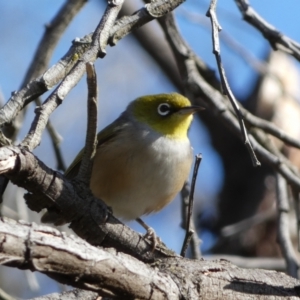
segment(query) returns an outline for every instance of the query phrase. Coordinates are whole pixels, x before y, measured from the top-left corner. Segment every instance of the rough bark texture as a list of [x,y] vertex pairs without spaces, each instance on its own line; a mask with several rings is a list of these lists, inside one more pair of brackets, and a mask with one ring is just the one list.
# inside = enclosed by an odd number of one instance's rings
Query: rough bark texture
[[101,295],[126,299],[136,298],[143,299],[256,299],[294,299],[300,298],[300,281],[292,278],[280,272],[255,269],[249,270],[239,268],[224,260],[215,261],[197,260],[191,260],[180,257],[173,257],[156,260],[153,264],[146,264],[130,256],[111,248],[106,249],[95,247],[76,237],[70,237],[54,229],[44,226],[3,219],[0,222],[0,263],[9,266],[41,272],[62,283],[97,292]]

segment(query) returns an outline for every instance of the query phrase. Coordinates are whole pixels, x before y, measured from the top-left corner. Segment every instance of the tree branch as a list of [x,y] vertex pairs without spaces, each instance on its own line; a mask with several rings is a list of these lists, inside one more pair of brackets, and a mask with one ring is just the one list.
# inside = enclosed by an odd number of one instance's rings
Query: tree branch
[[299,289],[300,281],[275,271],[241,269],[224,260],[217,261],[191,260],[180,257],[175,257],[158,260],[153,265],[148,265],[114,249],[104,249],[94,247],[76,237],[70,237],[52,228],[25,223],[21,223],[6,219],[0,219],[0,262],[4,265],[41,272],[60,282],[84,289],[98,292],[100,295],[120,298],[139,299],[207,299],[212,298],[217,300],[242,299],[249,299],[250,295],[255,295],[256,299],[270,299],[275,297],[279,300],[299,296]]
[[165,257],[166,255],[177,256],[174,252],[168,250],[162,243],[157,246],[154,252],[152,252],[152,243],[128,227],[123,224],[112,215],[103,201],[94,197],[91,192],[88,186],[79,179],[67,180],[58,172],[52,170],[46,166],[31,153],[23,149],[11,146],[0,148],[0,174],[4,174],[8,178],[15,184],[26,189],[30,193],[25,195],[26,203],[31,210],[38,212],[45,208],[55,207],[60,212],[60,216],[68,223],[75,233],[93,245],[100,245],[108,247],[114,247],[124,252],[132,255],[144,261],[153,261],[154,258]]
[[219,36],[218,32],[221,31],[221,27],[217,21],[216,12],[215,13],[216,8],[217,0],[211,0],[211,2],[207,15],[210,18],[212,26],[213,53],[214,53],[219,71],[220,76],[221,80],[223,94],[228,97],[235,112],[237,116],[239,122],[244,143],[246,146],[251,158],[254,167],[260,166],[260,162],[258,160],[248,137],[248,134],[244,123],[243,116],[241,112],[238,104],[232,92],[228,82],[222,62],[221,57],[220,45],[219,40]]
[[[0,260],[1,264],[18,268],[41,272],[61,283],[84,289],[98,292],[101,296],[125,297],[129,297],[141,299],[171,299],[179,298],[179,290],[170,275],[161,273],[157,268],[155,269],[130,256],[113,249],[107,249],[97,248],[90,245],[77,237],[69,237],[55,229],[44,226],[38,226],[34,224],[21,224],[11,220],[5,219],[0,221],[0,243],[1,247]],[[168,298],[164,297],[168,294]]]
[[[5,105],[0,111],[0,127],[12,121],[21,109],[37,97],[41,95],[52,88],[69,73],[79,59],[92,62],[93,60],[86,55],[85,59],[81,58],[82,56],[90,46],[92,38],[92,34],[90,34],[81,39],[75,39],[72,46],[62,59],[50,68],[42,75],[35,80],[32,81],[19,91],[15,92]],[[145,8],[141,9],[141,13],[136,13],[131,16],[124,17],[117,21],[115,25],[111,28],[109,36],[110,36],[109,43],[114,40],[113,36],[120,36],[117,41],[124,37],[134,29],[152,20],[156,17],[154,12],[151,19],[148,13],[158,10],[156,13],[158,17],[174,9],[184,1],[182,0],[173,1],[166,3],[158,0],[150,3]],[[73,80],[75,80],[74,85],[78,82],[81,76],[74,76]],[[65,96],[68,91],[67,87],[63,94]],[[136,20],[132,24],[132,17]]]
[[300,45],[296,42],[279,32],[275,27],[268,23],[249,5],[249,1],[245,0],[235,0],[236,3],[245,20],[246,21],[261,32],[264,37],[268,40],[271,46],[275,50],[279,49],[288,53],[295,57],[300,62]]
[[289,206],[288,197],[287,184],[284,178],[279,174],[276,175],[277,185],[277,194],[276,201],[277,199],[278,217],[278,237],[279,243],[281,250],[286,262],[287,268],[287,273],[291,276],[295,278],[299,278],[298,272],[299,268],[299,262],[292,243],[290,235],[289,216]]
[[105,12],[92,37],[92,42],[90,48],[84,53],[82,57],[75,65],[69,73],[63,80],[53,93],[49,97],[40,108],[36,109],[36,115],[29,132],[21,144],[22,147],[32,150],[40,143],[42,133],[46,125],[50,115],[62,102],[71,89],[76,85],[84,73],[85,69],[85,64],[88,62],[94,62],[97,58],[105,53],[105,49],[108,37],[109,37],[109,31],[113,25],[124,0],[120,0],[115,3],[109,2]]
[[77,178],[81,179],[88,186],[90,181],[92,171],[92,167],[93,159],[95,155],[96,151],[97,137],[97,101],[98,95],[96,71],[95,73],[94,65],[90,63],[86,64],[87,75],[88,97],[87,103],[88,111],[88,121],[86,136],[85,149],[83,155],[82,162],[80,165],[79,172]]

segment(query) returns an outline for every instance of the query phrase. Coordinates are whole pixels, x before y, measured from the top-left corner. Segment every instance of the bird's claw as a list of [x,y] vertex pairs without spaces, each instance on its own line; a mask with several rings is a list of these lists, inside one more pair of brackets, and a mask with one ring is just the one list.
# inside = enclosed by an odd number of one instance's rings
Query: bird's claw
[[152,248],[151,252],[153,253],[158,245],[161,243],[161,239],[157,236],[153,228],[152,227],[148,227],[147,230],[146,235],[145,233],[144,238],[150,240],[152,243]]

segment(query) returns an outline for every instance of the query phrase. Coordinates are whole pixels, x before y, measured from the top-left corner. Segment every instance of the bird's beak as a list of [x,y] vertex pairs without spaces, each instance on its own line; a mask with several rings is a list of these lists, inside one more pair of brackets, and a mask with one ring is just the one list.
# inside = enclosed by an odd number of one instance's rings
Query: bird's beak
[[179,114],[186,115],[190,115],[196,113],[194,112],[205,110],[205,108],[200,106],[192,105],[194,106],[189,106],[181,108],[178,112]]

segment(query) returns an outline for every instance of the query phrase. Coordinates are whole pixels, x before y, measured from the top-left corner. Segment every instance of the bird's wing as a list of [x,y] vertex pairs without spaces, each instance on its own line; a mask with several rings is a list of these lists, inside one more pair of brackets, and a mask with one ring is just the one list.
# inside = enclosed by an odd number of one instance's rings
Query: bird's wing
[[[98,141],[97,142],[97,148],[112,140],[113,138],[117,136],[120,131],[126,126],[126,116],[122,115],[112,123],[99,132],[97,136]],[[72,163],[65,172],[65,176],[70,179],[75,177],[78,173],[82,159],[84,152],[84,147],[78,154]]]

